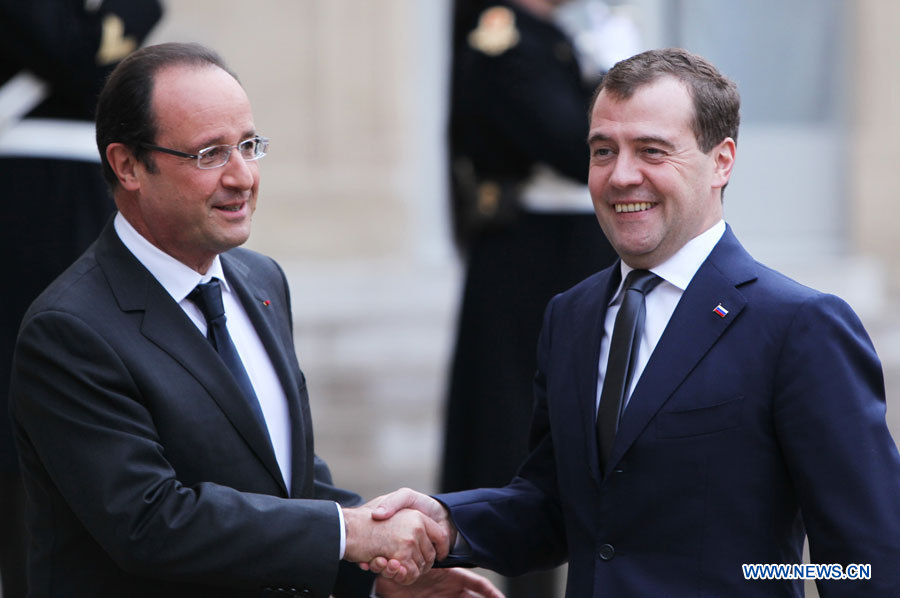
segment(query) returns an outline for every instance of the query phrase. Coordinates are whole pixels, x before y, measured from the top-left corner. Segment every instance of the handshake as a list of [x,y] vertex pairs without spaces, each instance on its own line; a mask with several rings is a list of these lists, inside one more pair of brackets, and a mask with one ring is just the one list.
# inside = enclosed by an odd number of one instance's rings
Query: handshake
[[[445,560],[456,540],[457,532],[444,506],[429,496],[405,488],[374,499],[360,507],[343,509],[346,531],[345,560],[358,563],[361,568],[379,574],[378,592],[385,595],[480,596],[487,598],[502,598],[502,594],[487,580],[464,570],[452,569],[431,570],[435,560]],[[393,591],[415,583],[413,592]],[[428,594],[419,593],[428,588]]]

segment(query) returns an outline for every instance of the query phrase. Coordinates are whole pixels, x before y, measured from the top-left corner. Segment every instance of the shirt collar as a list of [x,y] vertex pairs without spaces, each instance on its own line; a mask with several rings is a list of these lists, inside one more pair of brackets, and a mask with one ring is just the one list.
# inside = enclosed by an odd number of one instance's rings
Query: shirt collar
[[[678,288],[681,292],[685,291],[693,277],[724,234],[726,227],[724,220],[720,220],[704,232],[689,241],[671,257],[661,264],[651,269],[652,272],[660,277],[666,282]],[[622,280],[611,304],[618,300],[625,277],[634,269],[620,260]]]
[[213,278],[219,279],[222,283],[224,292],[231,292],[223,272],[220,258],[217,254],[206,274],[199,273],[153,245],[136,230],[121,213],[117,213],[114,220],[115,231],[125,246],[177,302],[181,302],[200,283],[207,282]]

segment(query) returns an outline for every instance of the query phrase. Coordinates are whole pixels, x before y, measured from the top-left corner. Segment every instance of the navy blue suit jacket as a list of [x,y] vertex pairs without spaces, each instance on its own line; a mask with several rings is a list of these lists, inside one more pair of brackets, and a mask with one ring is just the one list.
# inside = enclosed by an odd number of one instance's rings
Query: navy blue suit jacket
[[283,273],[272,259],[240,248],[221,255],[223,269],[261,339],[288,398],[292,438],[292,488],[286,487],[267,434],[220,357],[169,294],[122,244],[110,221],[98,240],[35,301],[24,318],[17,345],[11,387],[11,409],[28,498],[27,517],[32,538],[29,559],[29,592],[32,597],[207,596],[264,596],[269,588],[282,588],[277,595],[329,596],[368,597],[372,577],[339,560],[340,523],[334,502],[357,504],[359,496],[333,487],[327,465],[315,456],[306,384],[294,352],[289,292]]
[[[473,549],[468,561],[511,575],[569,560],[567,597],[668,596],[802,596],[801,580],[745,581],[742,563],[801,563],[804,534],[809,536],[812,563],[871,564],[871,581],[831,581],[818,583],[822,596],[900,596],[900,456],[886,426],[883,372],[873,347],[858,318],[841,299],[811,290],[752,260],[729,228],[684,293],[629,401],[605,472],[598,471],[595,413],[599,354],[606,307],[620,280],[618,264],[593,276],[549,302],[539,343],[531,454],[509,486],[438,496]],[[719,303],[729,312],[723,317],[713,312]]]

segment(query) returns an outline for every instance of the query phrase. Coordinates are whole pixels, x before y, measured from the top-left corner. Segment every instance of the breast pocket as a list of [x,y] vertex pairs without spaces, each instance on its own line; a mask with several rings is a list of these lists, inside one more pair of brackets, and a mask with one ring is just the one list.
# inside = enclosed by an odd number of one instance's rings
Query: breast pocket
[[702,407],[683,410],[662,411],[656,416],[657,438],[677,438],[709,434],[733,428],[740,426],[744,397],[737,397],[730,400]]

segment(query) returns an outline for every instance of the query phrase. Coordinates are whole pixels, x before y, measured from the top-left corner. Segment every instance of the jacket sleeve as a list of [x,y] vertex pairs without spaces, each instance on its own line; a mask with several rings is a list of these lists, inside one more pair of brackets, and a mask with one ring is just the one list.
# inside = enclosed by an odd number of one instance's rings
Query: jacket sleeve
[[818,295],[806,301],[793,320],[776,366],[775,423],[777,435],[793,480],[809,539],[811,562],[823,564],[871,564],[872,580],[862,580],[818,581],[820,596],[900,596],[900,487],[900,456],[885,423],[886,402],[883,376],[879,360],[862,324],[846,303],[834,296]]
[[559,565],[567,559],[567,547],[561,506],[557,488],[555,455],[552,440],[544,374],[551,345],[553,301],[547,309],[538,345],[538,370],[534,383],[535,403],[531,434],[531,451],[514,479],[504,488],[470,490],[436,496],[449,510],[454,523],[471,548],[471,554],[464,557],[454,557],[447,565],[473,565],[487,568],[510,577]]

